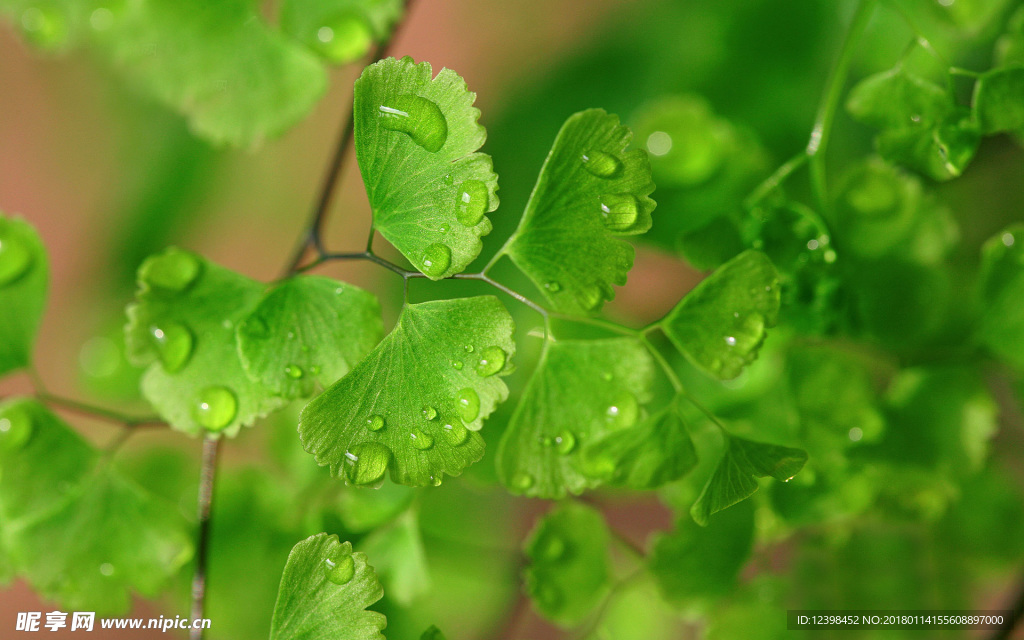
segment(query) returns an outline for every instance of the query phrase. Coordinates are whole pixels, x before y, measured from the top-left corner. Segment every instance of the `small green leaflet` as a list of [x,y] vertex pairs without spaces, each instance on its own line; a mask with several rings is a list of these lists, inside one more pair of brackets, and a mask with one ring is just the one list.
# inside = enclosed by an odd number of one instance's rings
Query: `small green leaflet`
[[48,262],[46,252],[36,231],[26,221],[7,217],[0,211],[0,376],[30,364],[33,343],[45,305],[48,282]]
[[381,632],[386,626],[385,615],[365,609],[382,599],[384,592],[364,553],[353,553],[351,542],[339,543],[338,536],[319,533],[295,545],[289,556],[282,577],[270,632],[270,640],[385,640]]
[[524,577],[526,590],[537,609],[548,619],[561,625],[570,626],[582,622],[600,602],[610,587],[610,566],[608,548],[610,537],[603,516],[591,507],[573,502],[566,502],[556,507],[541,519],[526,541],[525,552],[530,564],[525,571]]
[[165,420],[175,428],[190,434],[209,432],[235,436],[241,428],[281,405],[283,401],[249,378],[242,365],[236,344],[236,326],[259,304],[264,288],[262,284],[182,250],[171,248],[146,260],[139,268],[136,303],[129,305],[126,341],[129,358],[139,366],[150,365],[141,381],[143,394]]
[[780,304],[779,276],[771,262],[762,252],[746,251],[723,265],[691,291],[661,322],[662,329],[677,348],[693,363],[711,376],[723,380],[732,379],[739,375],[745,366],[754,360],[765,338],[767,329],[776,323]]
[[389,598],[404,606],[408,606],[431,588],[431,578],[419,524],[418,515],[415,510],[408,510],[392,523],[373,532],[361,542],[362,551],[374,559],[375,568],[385,588]]
[[982,132],[988,134],[1007,131],[1024,133],[1024,66],[1017,65],[993,69],[981,75],[976,82],[972,103],[974,113]]
[[380,306],[375,296],[354,286],[320,276],[297,276],[282,283],[266,294],[255,309],[237,328],[238,349],[242,363],[250,377],[274,393],[290,399],[312,395],[317,380],[326,387],[341,378],[375,346],[383,334]]
[[628,128],[620,124],[618,118],[599,109],[592,109],[571,115],[559,132],[545,162],[519,225],[503,250],[546,296],[555,309],[566,313],[585,314],[598,311],[605,301],[613,298],[612,284],[624,285],[634,257],[634,247],[615,236],[640,234],[649,230],[655,202],[647,196],[654,191],[649,160],[644,150],[625,151],[632,135]]
[[330,465],[333,475],[343,474],[348,484],[373,485],[380,482],[389,467],[394,482],[415,486],[439,485],[444,474],[455,475],[483,456],[484,440],[477,432],[484,420],[509,393],[500,375],[511,371],[513,321],[504,306],[493,295],[406,305],[394,330],[352,371],[312,401],[303,409],[298,430],[304,447],[322,465]]
[[698,599],[709,599],[728,594],[736,583],[740,571],[750,555],[754,539],[754,507],[748,501],[720,514],[703,528],[686,518],[679,518],[673,531],[659,534],[654,538],[648,561],[649,568],[666,599],[677,605],[689,604]]
[[0,461],[4,474],[0,489],[0,512],[4,541],[14,568],[44,597],[58,600],[65,609],[90,610],[112,614],[126,612],[131,604],[130,594],[132,590],[152,599],[170,579],[193,554],[189,526],[173,506],[158,499],[115,472],[86,442],[55,416],[34,401],[16,401],[0,407]]
[[1020,302],[1024,293],[1024,225],[1015,224],[998,233],[987,241],[982,250],[982,264],[978,287],[982,313],[975,339],[998,357],[1019,368],[1024,368],[1024,306]]
[[[654,364],[649,353],[637,340],[624,337],[598,340],[565,340],[547,343],[542,358],[527,385],[499,445],[497,467],[500,481],[514,493],[543,498],[560,498],[601,484],[605,465],[620,463],[620,458],[604,461],[589,476],[579,454],[583,446],[623,429],[639,440],[648,429],[636,426],[644,419],[644,405],[652,399]],[[633,453],[630,447],[610,446],[602,452],[627,458]]]
[[411,58],[389,58],[368,66],[356,82],[354,92],[355,142],[357,157],[373,213],[374,227],[416,267],[434,281],[460,272],[481,253],[481,237],[492,231],[491,221],[484,215],[498,208],[497,183],[490,156],[475,152],[483,145],[487,131],[477,122],[480,111],[472,106],[475,99],[462,78],[449,69],[442,69],[433,80],[430,63],[415,64]]
[[804,450],[758,442],[726,434],[727,448],[714,473],[705,486],[701,494],[691,509],[691,516],[699,525],[707,525],[710,515],[727,508],[745,499],[757,491],[758,487],[755,477],[771,477],[786,482],[802,469],[808,457]]
[[332,63],[343,64],[357,60],[368,52],[373,43],[385,40],[403,13],[403,0],[283,0],[280,9],[280,22],[282,30],[306,45]]

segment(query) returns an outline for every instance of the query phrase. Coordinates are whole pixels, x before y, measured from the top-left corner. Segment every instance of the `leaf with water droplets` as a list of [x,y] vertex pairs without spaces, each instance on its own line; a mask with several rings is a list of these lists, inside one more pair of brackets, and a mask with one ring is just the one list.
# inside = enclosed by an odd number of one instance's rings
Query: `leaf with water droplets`
[[463,79],[450,69],[443,69],[433,78],[430,63],[416,64],[408,57],[399,60],[389,58],[369,66],[355,84],[354,105],[356,153],[372,210],[375,228],[421,272],[435,280],[463,271],[482,251],[481,237],[491,232],[491,223],[485,214],[498,208],[497,181],[489,155],[477,153],[487,135],[477,120],[480,112],[472,106],[476,94],[469,91]]
[[802,469],[808,457],[806,452],[800,449],[753,441],[726,434],[727,444],[726,449],[714,472],[691,509],[691,515],[698,524],[707,525],[710,515],[727,508],[749,497],[759,488],[755,477],[771,477],[786,482]]
[[[329,465],[334,475],[344,475],[351,484],[375,484],[389,468],[394,482],[416,486],[439,484],[443,474],[456,475],[483,455],[484,441],[478,432],[484,421],[509,394],[501,375],[510,371],[515,346],[512,340],[513,321],[503,306],[495,297],[486,296],[406,305],[394,330],[356,367],[306,406],[300,417],[299,432],[305,449],[314,455],[320,465]],[[495,349],[502,350],[504,363],[497,375],[480,375],[479,361]],[[475,394],[475,417],[470,421],[464,401],[470,390]],[[454,357],[465,358],[470,366],[455,370],[450,363]],[[374,416],[380,416],[379,428],[373,431]],[[358,447],[372,447],[369,458]],[[362,470],[372,462],[372,473]]]
[[48,281],[48,263],[45,250],[36,231],[23,220],[6,217],[0,211],[0,376],[13,370],[25,367],[31,362],[32,347],[45,304]]
[[515,263],[536,285],[556,309],[567,313],[586,314],[599,310],[605,301],[613,298],[612,284],[623,286],[634,259],[633,247],[615,236],[645,233],[650,227],[654,201],[648,197],[654,190],[649,162],[645,150],[626,150],[632,136],[628,128],[620,124],[618,118],[599,109],[592,109],[572,115],[558,133],[519,225],[507,245],[506,251]]
[[403,606],[407,606],[428,591],[431,585],[431,579],[416,510],[407,510],[404,514],[390,524],[371,533],[361,542],[361,547],[368,556],[374,558],[374,566],[385,588],[389,598]]
[[530,562],[524,573],[525,588],[535,606],[545,618],[564,626],[571,626],[582,622],[602,600],[610,587],[611,575],[608,547],[610,536],[604,519],[599,512],[588,506],[567,501],[546,514],[537,524],[525,543],[525,553]]
[[377,344],[383,334],[380,306],[375,296],[354,286],[321,276],[299,276],[285,281],[267,293],[255,309],[237,328],[238,347],[243,365],[250,377],[276,394],[287,398],[306,397],[312,395],[316,382],[327,387],[343,376]]
[[780,304],[779,276],[771,262],[762,252],[746,251],[723,265],[691,291],[661,322],[663,330],[676,347],[693,363],[713,377],[725,380],[737,377],[744,367],[755,359],[769,327],[776,323]]
[[152,599],[192,555],[190,528],[178,511],[117,473],[96,451],[69,427],[36,401],[21,400],[0,406],[0,420],[30,426],[30,435],[16,450],[0,448],[0,465],[3,469],[3,481],[0,485],[0,520],[12,566],[42,597],[57,600],[66,610],[92,610],[110,615],[128,611],[132,590]]
[[[643,419],[644,405],[651,401],[654,366],[651,356],[637,340],[629,337],[597,340],[564,340],[546,343],[543,356],[526,387],[499,445],[497,464],[499,478],[512,492],[541,498],[560,498],[569,493],[576,494],[602,483],[603,477],[585,473],[580,451],[589,443],[618,430],[638,435],[642,430],[635,425]],[[571,448],[565,444],[570,436],[575,440]]]
[[[385,640],[381,632],[386,625],[385,615],[367,609],[383,597],[384,591],[365,554],[353,551],[350,542],[341,543],[336,535],[321,533],[310,537],[296,545],[290,553],[282,576],[271,624],[270,640],[332,640],[338,638],[349,640]],[[331,581],[329,573],[344,561],[347,567],[349,559],[353,565],[347,580]]]
[[371,44],[385,40],[403,13],[403,0],[284,0],[280,7],[280,24],[282,31],[300,41],[332,63],[343,64],[354,61],[367,53]]
[[[281,405],[282,399],[246,374],[237,346],[236,327],[259,305],[264,288],[262,284],[219,266],[187,251],[172,248],[148,258],[139,268],[136,300],[127,310],[126,342],[128,357],[139,366],[149,366],[141,382],[143,394],[165,420],[175,428],[191,434],[207,431],[235,435],[240,428]],[[173,325],[192,336],[191,353],[175,360],[185,362],[174,367],[167,367],[168,330]]]

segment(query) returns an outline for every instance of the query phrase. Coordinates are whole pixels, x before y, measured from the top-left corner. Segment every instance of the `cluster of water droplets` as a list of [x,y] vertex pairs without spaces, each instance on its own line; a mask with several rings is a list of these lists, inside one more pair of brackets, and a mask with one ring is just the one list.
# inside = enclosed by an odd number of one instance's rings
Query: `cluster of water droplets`
[[[603,193],[599,200],[599,210],[605,227],[614,232],[626,232],[636,224],[641,209],[638,200],[632,193]],[[594,176],[602,179],[609,180],[619,177],[624,169],[622,161],[614,155],[602,151],[592,150],[583,154],[581,158],[583,165],[587,172]]]

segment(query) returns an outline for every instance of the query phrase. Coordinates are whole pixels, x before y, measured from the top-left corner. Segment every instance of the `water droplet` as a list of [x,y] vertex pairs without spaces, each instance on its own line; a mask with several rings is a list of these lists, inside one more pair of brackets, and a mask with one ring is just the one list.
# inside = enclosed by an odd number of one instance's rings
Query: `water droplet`
[[554,440],[554,444],[558,452],[563,455],[567,455],[573,451],[576,445],[576,439],[573,433],[567,430],[563,430]]
[[447,271],[451,263],[451,250],[447,245],[436,243],[428,246],[424,253],[422,270],[425,275],[432,277],[439,277]]
[[200,425],[211,431],[218,431],[228,426],[236,418],[238,407],[237,399],[232,391],[222,386],[213,386],[205,389],[200,393],[194,411],[194,417]]
[[504,368],[507,356],[506,352],[498,346],[492,346],[481,350],[480,359],[476,367],[477,374],[483,377],[487,377],[496,374]]
[[68,30],[64,14],[54,8],[46,7],[29,7],[23,11],[21,15],[20,26],[25,38],[34,45],[43,49],[52,50],[61,46],[66,40]]
[[614,429],[623,429],[631,427],[635,424],[639,415],[639,405],[635,395],[623,390],[606,410],[606,419],[610,427]]
[[565,555],[566,549],[566,542],[562,537],[554,533],[550,533],[542,538],[538,543],[536,554],[539,559],[549,562],[553,562],[559,560]]
[[525,472],[516,473],[511,480],[512,488],[519,491],[525,491],[529,489],[533,486],[534,482],[533,476]]
[[733,336],[726,336],[725,339],[726,343],[730,346],[735,346],[737,342],[736,338]]
[[106,577],[110,577],[114,575],[115,571],[115,567],[110,563],[102,563],[99,567],[100,574]]
[[15,281],[28,271],[33,261],[31,252],[24,242],[13,234],[0,232],[0,287],[5,286]]
[[457,360],[451,362],[452,366],[455,370],[462,370],[464,366],[464,362]]
[[326,59],[334,63],[343,64],[359,59],[368,52],[373,43],[373,39],[370,27],[365,20],[358,15],[350,12],[346,12],[329,21],[318,29],[315,47]]
[[429,152],[438,152],[446,141],[448,133],[447,123],[443,113],[437,104],[423,97],[412,95],[399,95],[386,101],[379,109],[382,127],[389,130],[405,133],[418,145]]
[[639,207],[637,199],[632,194],[606,194],[601,197],[600,205],[604,226],[611,231],[627,231],[636,223],[639,213]]
[[165,370],[169,373],[174,373],[180,371],[188,361],[193,351],[194,340],[191,332],[184,326],[174,322],[168,322],[150,327],[150,334],[160,360]]
[[445,184],[449,186],[453,185],[454,181],[454,176],[450,173],[444,176],[443,180]]
[[582,308],[587,311],[593,311],[599,307],[603,299],[602,290],[596,286],[582,288],[576,292],[576,297],[577,301]]
[[483,182],[476,180],[466,180],[460,184],[457,193],[457,211],[456,216],[459,222],[467,227],[474,226],[480,222],[486,213],[489,204],[487,187]]
[[410,434],[413,445],[416,449],[423,450],[430,449],[434,444],[434,440],[432,436],[418,428],[414,428]]
[[344,585],[351,581],[354,576],[355,570],[355,565],[353,556],[349,553],[343,553],[333,557],[329,557],[325,559],[324,570],[326,578],[331,582],[337,585]]
[[448,225],[446,224],[442,224],[438,229],[439,232],[443,234],[447,233],[450,229]]
[[471,388],[464,388],[457,393],[456,400],[456,409],[463,421],[468,423],[476,420],[479,415],[480,409],[480,399],[476,391]]
[[453,424],[446,424],[443,428],[443,432],[447,441],[453,446],[460,446],[468,440],[469,435],[469,431],[465,426],[460,423]]
[[6,410],[0,417],[0,451],[13,452],[22,448],[32,436],[33,430],[33,424],[31,416],[25,408],[20,406],[14,406]]
[[304,373],[301,367],[297,365],[292,364],[285,367],[285,372],[287,376],[293,379],[299,379],[303,377]]
[[562,288],[560,284],[556,281],[552,281],[545,283],[544,288],[549,291],[553,293],[559,292]]
[[369,417],[366,422],[367,429],[373,432],[381,431],[385,426],[386,422],[383,416],[376,414]]
[[174,292],[182,292],[192,285],[198,278],[202,269],[202,263],[195,255],[173,248],[146,261],[141,268],[141,279],[147,284],[152,287]]
[[620,160],[614,156],[605,152],[596,150],[585,153],[582,157],[582,161],[586,170],[594,176],[607,179],[614,177],[622,171],[622,164]]
[[344,473],[350,484],[359,485],[372,485],[382,479],[392,458],[391,450],[384,445],[376,442],[364,442],[353,446],[345,455],[344,466]]
[[321,371],[321,367],[318,365],[312,365],[310,368],[310,374],[314,376],[315,376],[319,375]]
[[432,406],[422,406],[421,412],[424,418],[429,421],[435,420],[438,415],[437,409]]
[[470,353],[474,352],[475,348],[473,345],[469,344],[464,346],[464,350],[466,353]]

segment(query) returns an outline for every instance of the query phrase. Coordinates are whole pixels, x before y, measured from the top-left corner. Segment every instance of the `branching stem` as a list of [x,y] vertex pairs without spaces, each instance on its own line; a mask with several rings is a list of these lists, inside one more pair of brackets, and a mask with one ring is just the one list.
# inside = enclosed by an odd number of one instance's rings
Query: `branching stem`
[[51,394],[43,390],[37,390],[36,396],[39,401],[50,406],[60,408],[87,417],[95,418],[119,424],[129,428],[164,426],[165,422],[158,417],[154,416],[139,417],[129,416],[116,411]]

